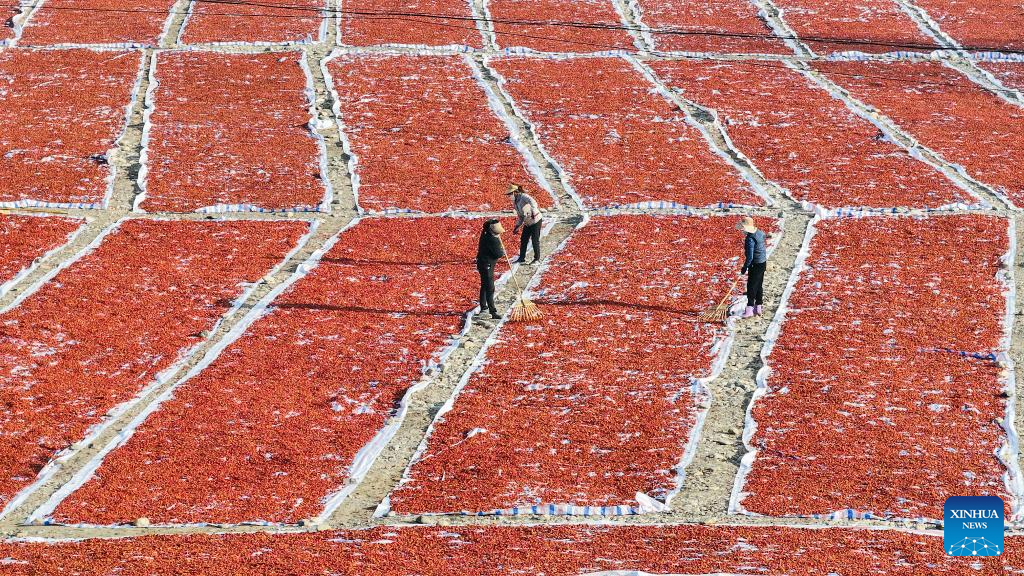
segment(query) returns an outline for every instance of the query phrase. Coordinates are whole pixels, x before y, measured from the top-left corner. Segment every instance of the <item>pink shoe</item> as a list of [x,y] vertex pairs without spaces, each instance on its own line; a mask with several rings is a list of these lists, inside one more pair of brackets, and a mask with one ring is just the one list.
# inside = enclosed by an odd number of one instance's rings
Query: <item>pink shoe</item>
[[756,305],[754,309],[754,314],[759,316],[763,315],[763,305]]
[[754,307],[748,306],[747,306],[741,316],[741,318],[749,318],[753,317],[755,313],[754,311]]

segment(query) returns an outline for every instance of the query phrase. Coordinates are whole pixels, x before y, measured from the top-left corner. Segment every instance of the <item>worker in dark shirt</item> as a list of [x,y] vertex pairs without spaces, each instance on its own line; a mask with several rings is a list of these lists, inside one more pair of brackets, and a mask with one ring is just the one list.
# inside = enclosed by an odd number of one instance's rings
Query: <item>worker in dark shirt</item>
[[500,236],[505,231],[498,219],[489,219],[484,223],[479,240],[476,262],[481,281],[480,294],[480,304],[481,314],[486,307],[490,313],[492,319],[500,319],[494,303],[495,282],[494,277],[495,263],[506,255]]
[[765,235],[763,231],[759,230],[751,217],[744,217],[741,222],[737,223],[736,228],[745,233],[744,249],[745,257],[741,272],[741,274],[748,274],[746,290],[747,300],[747,305],[742,317],[749,318],[763,313],[763,283],[766,267],[767,255]]

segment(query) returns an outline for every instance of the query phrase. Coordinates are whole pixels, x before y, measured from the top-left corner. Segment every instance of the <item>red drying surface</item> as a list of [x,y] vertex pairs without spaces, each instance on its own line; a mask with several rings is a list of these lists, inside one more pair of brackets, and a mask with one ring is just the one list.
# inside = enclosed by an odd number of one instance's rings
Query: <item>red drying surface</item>
[[262,0],[252,5],[241,3],[210,3],[199,1],[193,3],[190,14],[185,21],[181,40],[185,43],[249,43],[314,42],[319,39],[323,14],[318,10],[326,7],[325,0]]
[[844,0],[776,0],[774,5],[783,10],[783,17],[803,42],[816,52],[822,54],[849,51],[859,51],[869,53],[880,53],[913,50],[930,50],[938,47],[935,40],[925,35],[907,13],[901,10],[897,2],[893,0],[859,0],[855,3]]
[[475,306],[479,281],[473,264],[481,221],[457,218],[366,220],[345,232],[316,269],[275,300],[271,313],[259,320],[224,351],[210,367],[188,381],[139,428],[127,444],[109,455],[94,478],[59,506],[54,517],[64,522],[119,523],[145,516],[157,523],[270,521],[292,522],[321,513],[325,497],[345,485],[355,453],[379,432],[409,388],[420,379],[423,365],[437,355],[463,327],[463,314]]
[[85,44],[138,44],[152,46],[159,43],[175,0],[136,0],[126,5],[124,0],[58,0],[54,2],[40,2],[23,29],[20,44],[25,45]]
[[6,151],[0,157],[0,203],[33,200],[54,203],[83,203],[98,206],[103,202],[108,186],[106,179],[111,173],[105,155],[113,147],[126,122],[125,107],[130,103],[132,90],[140,70],[139,55],[126,52],[96,52],[87,50],[38,51],[9,48],[0,52],[0,127],[0,150]]
[[[439,46],[454,45],[465,45],[478,48],[482,47],[482,39],[473,16],[470,0],[346,0],[344,7],[346,14],[342,15],[340,42],[346,45],[363,46],[381,44],[405,44]],[[388,17],[380,15],[389,13],[405,15]],[[415,12],[432,16],[414,16]]]
[[993,361],[958,355],[957,351],[978,354],[998,353],[1007,303],[997,274],[1008,247],[1007,220],[980,216],[955,216],[924,219],[894,218],[827,220],[819,223],[807,264],[789,302],[790,310],[770,358],[769,394],[755,402],[751,415],[759,425],[751,443],[759,450],[743,490],[750,493],[741,503],[750,512],[772,515],[825,514],[848,508],[878,516],[942,518],[945,498],[958,494],[997,495],[1010,502],[1002,477],[1005,471],[995,454],[1007,437],[995,419],[1005,416],[1001,370]]
[[71,235],[83,225],[83,221],[78,219],[55,217],[40,217],[11,214],[1,214],[0,219],[0,284],[11,280],[23,270],[32,265],[33,260],[66,243]]
[[768,75],[762,67],[743,64],[678,61],[650,63],[659,76],[690,99],[704,106],[715,109],[731,140],[767,177],[785,187],[795,199],[830,207],[860,206],[877,207],[900,206],[934,208],[958,202],[971,203],[976,201],[931,167],[913,158],[902,148],[883,139],[877,127],[852,113],[843,103],[796,72],[780,66]]
[[267,209],[314,209],[322,201],[326,187],[320,176],[320,148],[307,126],[310,116],[305,74],[299,63],[300,53],[227,54],[188,51],[159,53],[157,61],[155,107],[149,121],[147,190],[141,208],[152,211],[190,211],[208,206],[250,204]]
[[1024,160],[1024,110],[985,90],[957,72],[939,63],[916,63],[904,62],[882,63],[822,63],[814,65],[859,99],[877,108],[922,144],[940,153],[946,160],[962,166],[977,179],[998,189],[1016,204],[1024,204],[1024,173],[1018,167]]
[[1024,62],[1007,63],[987,63],[981,64],[981,67],[993,74],[1006,88],[1022,91],[1024,91]]
[[566,60],[510,58],[491,61],[491,66],[505,77],[505,87],[534,126],[541,143],[569,174],[570,183],[587,206],[598,207],[632,204],[649,201],[668,201],[695,206],[706,206],[721,203],[760,205],[764,203],[739,176],[732,166],[715,153],[698,129],[687,123],[684,113],[654,91],[646,79],[627,62],[616,58],[595,58]]
[[931,18],[939,24],[940,28],[967,49],[980,51],[1017,50],[1024,49],[1024,36],[1019,32],[1024,26],[1024,11],[1019,0],[918,0],[915,5],[926,10]]
[[107,574],[158,576],[188,574],[223,575],[344,574],[348,576],[442,576],[523,574],[553,576],[575,576],[611,570],[636,570],[654,574],[708,574],[712,573],[826,576],[833,573],[845,576],[996,576],[1024,569],[1024,543],[1020,537],[1008,537],[1006,551],[1002,557],[955,558],[944,554],[941,536],[894,531],[841,528],[808,529],[779,527],[673,526],[634,526],[609,527],[587,526],[476,527],[382,527],[364,531],[338,531],[297,534],[258,534],[161,536],[56,542],[9,542],[0,544],[0,558],[5,558],[5,575],[24,576]]
[[765,21],[760,18],[757,6],[748,0],[708,0],[697,2],[690,0],[636,0],[642,11],[641,21],[651,28],[656,49],[662,51],[784,54],[793,53],[782,40],[776,37]]
[[4,5],[0,5],[0,42],[13,39],[15,35],[15,19],[21,16],[25,10],[17,3],[9,3]]
[[[622,29],[624,25],[611,0],[490,0],[488,7],[493,20],[497,43],[500,47],[524,47],[539,51],[558,52],[591,52],[609,50],[634,50],[633,38],[627,31]],[[567,22],[620,28],[616,29],[591,28],[563,25]]]
[[29,483],[54,454],[83,437],[88,428],[100,422],[109,410],[133,398],[160,373],[202,340],[201,332],[210,329],[241,292],[241,283],[258,281],[293,247],[308,225],[296,222],[179,222],[130,219],[93,251],[71,265],[16,307],[0,315],[0,404],[6,407],[0,414],[0,471],[0,505]]
[[[511,210],[511,202],[504,194],[510,182],[533,183],[523,157],[510,142],[508,129],[489,107],[485,91],[475,80],[467,62],[460,56],[342,56],[331,61],[327,67],[333,77],[345,130],[357,159],[356,170],[359,176],[358,200],[361,207],[373,211],[400,209],[427,212],[441,212],[449,210]],[[533,197],[544,207],[552,205],[550,195],[535,186]]]
[[425,453],[412,465],[404,483],[390,495],[392,509],[399,513],[486,511],[545,504],[596,506],[635,505],[637,491],[661,499],[677,485],[676,469],[696,421],[698,409],[691,379],[709,375],[715,347],[725,335],[722,326],[696,322],[693,311],[709,308],[724,295],[739,265],[736,254],[743,238],[731,228],[736,219],[629,216],[595,218],[577,232],[546,268],[536,299],[546,313],[541,323],[507,323],[486,354],[486,364],[473,374],[450,410],[436,421]]

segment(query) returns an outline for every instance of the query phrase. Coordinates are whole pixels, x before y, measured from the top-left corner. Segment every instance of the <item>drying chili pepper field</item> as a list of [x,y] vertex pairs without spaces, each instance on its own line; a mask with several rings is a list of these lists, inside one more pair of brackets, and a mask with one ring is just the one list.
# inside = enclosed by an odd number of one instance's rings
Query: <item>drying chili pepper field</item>
[[853,113],[823,88],[815,85],[798,71],[782,69],[770,75],[741,63],[672,61],[652,64],[655,72],[690,100],[716,111],[736,147],[770,179],[784,186],[795,200],[834,208],[847,206],[937,208],[954,204],[975,204],[970,193],[954,185],[936,169],[914,158],[905,150],[886,138],[877,126]]
[[1024,157],[1024,115],[1020,106],[1009,102],[975,84],[954,69],[935,62],[837,62],[816,64],[816,68],[830,76],[839,85],[887,116],[922,144],[934,150],[978,180],[992,187],[1015,204],[1024,204],[1024,174],[1017,167]]
[[[403,484],[389,497],[392,509],[399,513],[481,512],[558,509],[558,513],[622,514],[639,512],[651,499],[665,501],[677,489],[708,399],[706,381],[714,378],[730,348],[731,336],[721,325],[700,322],[695,311],[712,304],[725,289],[738,261],[717,239],[734,222],[725,218],[620,216],[595,218],[577,231],[561,251],[553,256],[534,291],[536,299],[549,312],[540,325],[505,324],[484,356],[481,369],[471,373],[449,409],[443,408],[422,452],[414,461]],[[632,252],[665,254],[660,258],[643,260],[621,267]],[[580,274],[578,262],[590,262],[589,269]]]
[[1024,371],[1024,251],[1024,5],[1009,0],[0,0],[0,575],[684,576],[1024,576]]
[[197,51],[161,52],[156,58],[147,100],[151,110],[143,136],[144,192],[136,198],[136,204],[148,211],[317,210],[329,200],[329,185],[321,171],[322,150],[318,138],[309,130],[310,114],[307,87],[309,81],[302,65],[302,52],[251,54],[221,54]]
[[[473,269],[459,264],[472,257],[478,221],[450,218],[366,220],[341,233],[335,244],[287,291],[265,304],[270,307],[207,368],[188,380],[136,430],[127,445],[108,456],[92,480],[59,507],[56,516],[62,522],[125,523],[144,515],[159,523],[270,521],[293,522],[320,514],[328,497],[360,472],[386,443],[410,389],[420,383],[425,368],[442,361],[453,338],[463,330],[464,315],[474,307]],[[429,242],[435,233],[443,239],[442,244]],[[400,304],[411,293],[414,301]]]
[[[140,0],[132,2],[129,11],[122,0],[59,0],[52,2],[38,2],[27,16],[20,42],[25,45],[114,45],[121,46],[140,45],[155,46],[166,31],[166,23],[175,4],[175,0]],[[20,2],[24,11],[32,5],[27,2]]]
[[655,49],[667,52],[782,54],[791,52],[784,42],[774,34],[768,23],[762,18],[758,7],[755,3],[742,0],[710,0],[699,2],[684,0],[629,0],[639,18],[640,27],[652,29]]
[[816,52],[831,53],[853,52],[876,53],[890,53],[904,51],[929,51],[935,44],[933,40],[922,32],[912,18],[894,0],[861,0],[854,2],[839,0],[773,0],[774,5],[784,11],[785,19],[803,43]]
[[49,51],[13,48],[0,51],[0,123],[4,126],[0,139],[4,152],[0,157],[0,206],[40,205],[102,207],[111,191],[112,168],[110,154],[125,127],[126,111],[135,96],[136,84],[141,71],[141,55],[130,52],[97,52],[86,50]]
[[280,43],[310,43],[320,39],[325,22],[317,9],[325,7],[323,0],[262,0],[257,4],[210,2],[190,2],[189,13],[183,25],[181,40],[185,44],[228,43],[270,45]]
[[927,12],[931,20],[955,41],[965,48],[972,50],[991,51],[1006,50],[1010,51],[1024,49],[1024,38],[1018,32],[1024,24],[1024,11],[1020,11],[1020,5],[1013,0],[987,0],[983,2],[977,2],[970,0],[917,0],[916,4]]
[[1013,505],[1019,474],[1002,419],[1007,412],[1004,328],[1007,314],[1007,220],[985,216],[937,216],[926,220],[888,217],[819,220],[813,226],[814,236],[781,320],[781,332],[771,339],[747,428],[753,450],[746,456],[735,505],[755,514],[825,516],[844,509],[880,517],[941,518],[945,498],[966,492],[997,495]]
[[[622,28],[622,20],[613,2],[602,0],[549,0],[535,1],[513,0],[492,0],[487,3],[490,14],[495,20],[494,31],[499,46],[525,48],[545,52],[597,52],[611,50],[630,50],[634,49],[632,36]],[[587,26],[574,27],[558,26],[557,22],[581,22]]]
[[[466,46],[478,48],[483,46],[482,36],[474,17],[472,0],[349,0],[344,5],[349,9],[340,16],[340,43],[351,46],[399,45],[420,46]],[[388,11],[402,13],[397,19],[385,16]]]
[[3,475],[0,479],[0,501],[6,504],[41,471],[58,451],[64,450],[145,388],[174,368],[244,293],[243,283],[254,283],[277,265],[293,249],[308,226],[297,222],[207,222],[131,220],[107,229],[97,243],[73,258],[57,275],[2,312],[2,350],[3,429],[7,432],[0,441]]
[[504,193],[509,182],[517,182],[536,189],[536,199],[545,207],[552,205],[552,199],[535,180],[537,170],[532,170],[506,125],[489,104],[487,88],[476,80],[475,64],[461,56],[392,56],[338,55],[325,66],[332,79],[344,132],[350,144],[357,197],[360,208],[376,212],[398,211],[441,212],[452,210],[499,210],[505,202]]
[[8,214],[0,214],[0,296],[30,271],[30,269],[49,253],[63,247],[85,223],[81,220],[63,217]]
[[[719,204],[761,205],[765,202],[728,161],[710,148],[702,132],[688,121],[684,112],[661,94],[626,60],[617,58],[564,59],[517,58],[491,60],[488,65],[502,76],[504,88],[532,123],[541,143],[564,171],[568,182],[585,206],[602,207],[671,202],[675,204],[702,207]],[[691,170],[678,170],[679,165],[690,165]]]

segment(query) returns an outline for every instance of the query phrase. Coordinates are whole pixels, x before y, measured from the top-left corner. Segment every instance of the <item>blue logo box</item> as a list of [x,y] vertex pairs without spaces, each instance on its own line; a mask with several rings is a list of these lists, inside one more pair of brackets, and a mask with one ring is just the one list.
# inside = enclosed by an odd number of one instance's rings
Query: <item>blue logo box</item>
[[947,499],[944,508],[944,546],[946,553],[952,556],[965,556],[972,557],[1001,555],[1004,549],[1004,503],[1001,498],[994,496],[955,496]]

